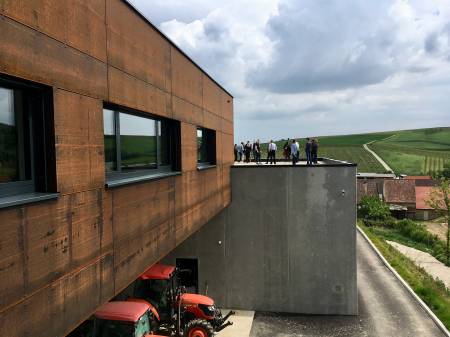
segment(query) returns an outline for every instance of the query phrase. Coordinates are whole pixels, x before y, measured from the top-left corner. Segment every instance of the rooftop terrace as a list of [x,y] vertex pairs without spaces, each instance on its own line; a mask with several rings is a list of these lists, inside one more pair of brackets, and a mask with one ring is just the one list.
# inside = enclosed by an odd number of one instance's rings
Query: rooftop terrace
[[[284,166],[293,166],[292,161],[293,160],[277,159],[275,164],[266,163],[266,159],[262,159],[261,163],[251,162],[234,162],[233,167],[263,167]],[[323,166],[327,167],[340,166],[355,166],[357,164],[344,161],[334,159],[324,158],[318,158],[318,163],[310,166],[311,167],[316,167]],[[299,160],[295,166],[302,167],[308,167],[306,160]]]

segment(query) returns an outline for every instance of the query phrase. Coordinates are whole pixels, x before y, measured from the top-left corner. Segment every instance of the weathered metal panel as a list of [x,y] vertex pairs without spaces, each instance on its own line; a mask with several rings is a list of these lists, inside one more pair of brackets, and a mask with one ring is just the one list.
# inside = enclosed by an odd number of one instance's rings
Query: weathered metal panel
[[175,96],[172,96],[172,100],[173,118],[181,121],[187,123],[199,126],[203,126],[203,114],[201,108],[183,99],[179,98]]
[[186,100],[199,107],[203,107],[203,97],[202,92],[203,88],[202,83],[202,74],[198,68],[181,54],[181,53],[174,48],[171,49],[172,65],[172,91],[173,95]]
[[119,0],[109,0],[107,7],[108,51],[108,60],[109,64],[126,72],[131,75],[155,86],[161,89],[168,90],[170,81],[170,45],[162,36],[153,29],[140,17],[131,12],[127,5]]
[[[230,201],[229,170],[233,129],[226,99],[231,98],[197,67],[133,11],[119,0],[72,0],[66,1],[46,0],[16,1],[0,0],[0,72],[53,86],[54,106],[57,188],[60,194],[59,200],[0,210],[0,336],[62,336],[91,314],[100,304],[110,299],[145,270],[197,230]],[[151,114],[181,120],[182,176],[105,190],[103,128],[103,105],[106,101]],[[216,129],[217,167],[202,171],[197,171],[197,125]]]
[[105,48],[106,40],[105,17],[105,0],[67,0],[63,1],[57,0],[4,0],[0,2],[0,13],[48,35],[81,51],[106,62],[106,52]]
[[0,62],[0,72],[9,74],[66,89],[95,97],[106,98],[106,65],[98,60],[91,57],[45,35],[10,19],[0,15]]
[[168,98],[169,94],[158,88],[126,73],[113,67],[109,67],[108,74],[109,102],[114,103],[165,117],[172,117],[172,112],[168,103]]

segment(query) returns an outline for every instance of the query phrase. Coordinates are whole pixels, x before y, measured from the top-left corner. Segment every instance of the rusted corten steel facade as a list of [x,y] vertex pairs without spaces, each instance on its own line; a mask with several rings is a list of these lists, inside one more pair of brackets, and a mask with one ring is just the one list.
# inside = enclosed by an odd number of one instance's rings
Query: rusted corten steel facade
[[[0,336],[61,336],[67,334],[104,302],[122,290],[150,265],[164,256],[230,203],[230,166],[233,161],[233,98],[125,2],[118,0],[0,0],[0,73],[48,85],[53,88],[57,184],[58,199],[0,210]],[[105,174],[102,105],[106,102],[181,121],[181,175],[113,188],[105,188]],[[201,126],[216,130],[217,167],[198,171],[196,127]]]

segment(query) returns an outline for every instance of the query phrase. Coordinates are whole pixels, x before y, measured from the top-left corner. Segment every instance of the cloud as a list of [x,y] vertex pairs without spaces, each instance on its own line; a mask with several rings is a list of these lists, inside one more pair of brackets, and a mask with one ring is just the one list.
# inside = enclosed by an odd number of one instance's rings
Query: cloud
[[259,138],[263,139],[346,133],[450,125],[450,117],[448,113],[450,84],[450,7],[447,0],[387,0],[371,1],[349,0],[250,0],[208,1],[154,0],[151,5],[143,0],[132,1],[205,70],[235,96],[235,136],[237,140]]

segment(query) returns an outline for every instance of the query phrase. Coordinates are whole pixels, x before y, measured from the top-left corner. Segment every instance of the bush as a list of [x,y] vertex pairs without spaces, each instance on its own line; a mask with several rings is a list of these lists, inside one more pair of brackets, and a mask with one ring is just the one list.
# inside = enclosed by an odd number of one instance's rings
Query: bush
[[364,196],[361,200],[360,205],[358,209],[358,216],[366,220],[377,220],[382,222],[387,220],[391,218],[389,206],[383,202],[383,201],[376,197],[372,197]]
[[394,228],[403,235],[417,242],[423,243],[427,245],[432,247],[439,240],[436,236],[432,234],[427,231],[424,225],[415,222],[409,219],[403,219],[395,223]]
[[362,219],[363,223],[368,227],[377,227],[394,228],[396,221],[396,219],[392,217],[390,217],[385,220],[378,220],[380,219],[374,220],[370,219],[366,218],[367,219]]

